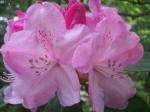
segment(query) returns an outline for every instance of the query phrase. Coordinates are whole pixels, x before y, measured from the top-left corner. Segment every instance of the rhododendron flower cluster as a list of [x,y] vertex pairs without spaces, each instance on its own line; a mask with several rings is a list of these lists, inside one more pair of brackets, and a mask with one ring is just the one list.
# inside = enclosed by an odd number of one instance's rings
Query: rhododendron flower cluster
[[16,11],[18,18],[17,20],[9,20],[8,22],[7,31],[4,37],[5,42],[0,51],[2,54],[5,66],[9,70],[10,74],[5,73],[1,79],[6,82],[10,82],[10,85],[4,90],[5,100],[6,103],[15,104],[23,104],[24,107],[32,110],[36,110],[40,106],[47,103],[57,94],[57,95],[62,106],[70,106],[80,102],[80,85],[79,78],[83,78],[88,76],[89,95],[92,103],[93,112],[104,112],[104,106],[105,106],[117,109],[124,109],[128,103],[128,99],[132,97],[135,94],[136,90],[132,81],[128,75],[123,74],[126,66],[137,63],[141,58],[143,54],[143,46],[139,43],[140,39],[136,33],[130,31],[131,26],[122,19],[115,8],[106,7],[102,6],[99,0],[89,0],[89,7],[91,12],[86,13],[86,9],[82,3],[74,0],[70,0],[70,1],[66,9],[61,8],[58,4],[47,2],[37,2],[28,8],[26,12]]

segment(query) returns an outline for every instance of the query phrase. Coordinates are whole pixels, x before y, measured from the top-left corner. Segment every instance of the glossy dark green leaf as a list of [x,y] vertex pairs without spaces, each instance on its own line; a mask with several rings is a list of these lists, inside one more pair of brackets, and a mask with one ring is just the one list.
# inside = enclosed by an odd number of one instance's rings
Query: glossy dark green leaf
[[141,72],[146,72],[150,71],[150,53],[149,52],[145,52],[143,57],[138,63],[128,67],[127,66],[128,70],[129,71],[138,72],[143,71]]

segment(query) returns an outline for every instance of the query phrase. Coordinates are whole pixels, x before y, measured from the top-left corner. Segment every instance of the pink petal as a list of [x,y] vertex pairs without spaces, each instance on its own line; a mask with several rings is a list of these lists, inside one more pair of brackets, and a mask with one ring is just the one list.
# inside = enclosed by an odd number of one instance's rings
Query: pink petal
[[55,96],[55,93],[57,88],[56,86],[54,74],[49,75],[50,72],[46,72],[48,73],[43,74],[40,76],[34,76],[29,77],[26,79],[21,79],[18,77],[16,77],[16,79],[11,85],[6,88],[4,92],[5,96],[5,101],[6,103],[15,104],[23,104],[25,108],[32,109],[47,103],[48,102]]
[[86,24],[85,12],[86,10],[83,4],[79,2],[76,2],[76,3],[71,6],[73,7],[71,7],[67,10],[65,14],[66,26],[69,30],[70,29],[74,27],[74,25],[79,24]]
[[[139,37],[134,33],[130,33],[129,37],[125,38],[124,40],[120,38],[114,41],[114,44],[112,44],[111,48],[115,48],[112,50],[114,51],[110,53],[110,57],[108,57],[112,60],[116,60],[119,64],[120,63],[124,66],[125,66],[137,63],[142,57],[143,55],[143,48],[141,44],[139,42]],[[115,42],[118,43],[120,43],[119,48],[117,48],[117,43],[115,46]],[[114,53],[117,51],[119,51],[118,53]],[[127,45],[127,47],[124,46]]]
[[86,16],[86,24],[90,29],[93,33],[94,32],[96,27],[96,25],[101,19],[101,17],[99,16],[93,16],[93,14],[91,13],[87,13]]
[[121,79],[117,78],[111,79],[112,78],[105,79],[104,76],[101,80],[100,78],[101,83],[100,83],[104,89],[105,99],[105,105],[109,107],[119,109],[123,109],[127,107],[128,103],[128,99],[134,96],[136,92],[136,89],[132,81],[129,77]]
[[5,95],[5,102],[12,104],[23,104],[25,108],[32,109],[37,108],[37,107],[42,105],[48,102],[55,96],[55,92],[57,91],[57,94],[61,104],[64,106],[70,106],[79,102],[80,102],[80,86],[78,78],[76,73],[74,69],[67,65],[56,65],[49,70],[43,74],[36,76],[32,76],[32,74],[30,74],[31,76],[25,79],[21,79],[18,77],[16,77],[16,79],[10,86],[6,88],[4,93]]
[[107,60],[109,59],[114,60],[118,60],[118,59],[122,54],[122,53],[127,51],[135,47],[139,42],[139,37],[137,36],[132,36],[130,32],[127,30],[126,25],[120,18],[114,15],[114,17],[104,19],[100,22],[98,23],[96,29],[97,35],[96,39],[100,41],[96,41],[98,42],[96,43],[101,42],[101,48],[100,46],[101,56],[98,58],[101,60]]
[[143,47],[139,42],[134,48],[128,51],[121,55],[123,55],[127,57],[125,61],[124,60],[124,64],[125,66],[134,64],[138,62],[142,57],[144,53],[144,51]]
[[89,0],[88,4],[90,9],[93,14],[98,14],[100,11],[101,6],[100,1],[101,0]]
[[17,13],[18,18],[15,22],[14,20],[14,26],[13,27],[15,31],[16,32],[20,31],[24,29],[23,26],[24,28],[24,21],[25,13],[18,10],[16,10],[16,15]]
[[[132,81],[129,77],[119,78],[121,77],[116,77],[110,78],[112,77],[106,77],[102,74],[95,71],[94,71],[92,75],[94,75],[91,77],[96,77],[94,81],[95,82],[97,81],[99,85],[98,85],[96,90],[101,88],[103,90],[104,96],[104,100],[105,106],[110,107],[116,109],[123,109],[127,107],[128,103],[128,99],[134,96],[136,92],[136,90]],[[98,95],[98,92],[96,92],[94,90],[93,93],[95,92],[95,95],[97,93]],[[100,92],[99,94],[101,94]],[[97,112],[99,112],[98,110]],[[91,82],[90,83],[91,85]]]
[[19,104],[23,103],[23,101],[20,96],[17,96],[15,92],[14,94],[13,92],[14,87],[12,83],[11,85],[4,89],[4,102],[14,104]]
[[75,0],[70,0],[67,7],[67,10],[71,8],[77,1]]
[[104,112],[104,93],[103,88],[100,87],[99,82],[100,81],[98,75],[100,75],[96,73],[98,72],[91,71],[89,74],[89,94],[92,104],[93,112]]
[[54,65],[55,65],[56,62],[55,61],[49,54],[46,50],[42,48],[37,40],[36,36],[33,32],[27,31],[22,31],[20,32],[14,33],[11,38],[11,40],[2,46],[2,53],[5,64],[9,71],[14,74],[18,74],[19,76],[20,77],[25,78],[29,76],[29,77],[34,76],[38,76],[36,75],[42,74],[44,73]]
[[[117,16],[117,21],[119,17],[121,20],[121,18],[118,14],[116,9],[115,8],[103,7],[102,7],[98,9],[101,11],[92,11],[92,13],[87,13],[86,16],[86,22],[88,27],[93,31],[95,31],[96,25],[104,19],[108,18],[112,19],[110,18],[114,18],[114,16]],[[94,0],[91,0],[89,1],[90,3],[90,1],[94,3]],[[97,1],[99,0],[95,0],[96,1]]]
[[63,34],[64,34],[66,30],[66,26],[64,17],[62,13],[60,11],[54,4],[46,2],[44,2],[43,5],[39,4],[35,4],[28,8],[27,12],[26,13],[25,26],[25,30],[34,30],[36,32],[43,31],[41,32],[45,31],[44,32],[43,36],[44,34],[48,39],[50,41],[56,41],[63,38]]
[[86,73],[89,72],[90,68],[92,63],[91,64],[92,60],[93,52],[92,40],[86,43],[83,43],[77,47],[75,51],[74,50],[74,54],[72,60],[73,67],[78,70],[78,71],[82,73]]
[[[124,37],[125,39],[125,37],[128,33],[126,27],[126,25],[123,20],[116,15],[114,15],[114,16],[110,18],[111,17],[105,18],[97,24],[96,28],[96,32],[99,33],[100,36],[104,36],[102,37],[106,40],[104,41],[109,41],[113,42],[116,38],[117,40],[119,35],[120,36],[124,35],[123,39]],[[109,33],[110,33],[110,35],[106,34]]]
[[36,1],[36,3],[43,5],[43,2],[39,1]]
[[7,23],[8,27],[7,25],[6,31],[7,31],[4,36],[4,41],[5,43],[10,40],[11,35],[15,32],[14,28],[13,27],[15,22],[13,21],[15,20],[8,20]]
[[55,94],[56,90],[62,106],[70,106],[80,101],[80,87],[78,78],[76,73],[74,69],[69,65],[69,66],[65,65],[61,65],[59,66],[55,60],[49,56],[48,52],[40,46],[39,42],[36,37],[35,33],[34,33],[30,31],[22,31],[13,34],[11,40],[4,45],[3,46],[1,51],[3,56],[6,67],[11,73],[13,73],[16,78],[16,79],[5,91],[5,102],[7,102],[13,104],[18,104],[22,103],[26,108],[30,109],[37,108],[37,107],[46,103],[50,100],[52,99]]
[[[80,45],[82,42],[87,41],[90,39],[90,32],[88,28],[84,25],[76,25],[74,28],[66,32],[64,39],[64,40],[57,42],[58,43],[54,45],[54,51],[56,55],[56,56],[62,64],[63,63],[72,63],[72,57],[74,52],[78,45]],[[65,54],[64,52],[65,50]]]
[[66,65],[60,64],[60,66],[59,67],[55,67],[54,69],[54,73],[56,77],[57,87],[58,91],[57,89],[57,94],[61,104],[64,106],[72,106],[72,105],[80,102],[80,85],[79,80],[75,71],[70,65]]
[[59,10],[63,15],[64,17],[65,15],[65,10],[62,8],[61,7],[59,4],[55,3],[54,4]]
[[24,24],[24,19],[25,13],[22,12],[18,10],[16,10],[16,15],[17,13],[18,19],[16,20],[8,20],[7,25],[8,23],[8,25],[6,29],[7,31],[4,37],[4,41],[6,42],[10,40],[11,35],[15,32],[17,32],[23,30]]
[[24,28],[24,19],[20,19],[14,22],[14,28],[15,32],[16,32],[20,31],[24,29],[23,26]]
[[103,6],[102,8],[101,6],[101,11],[99,16],[101,16],[101,18],[105,18],[106,17],[107,18],[116,17],[121,19],[122,17],[118,14],[118,10],[116,8],[112,8]]
[[16,10],[16,13],[19,18],[24,18],[25,14],[25,13],[19,10]]

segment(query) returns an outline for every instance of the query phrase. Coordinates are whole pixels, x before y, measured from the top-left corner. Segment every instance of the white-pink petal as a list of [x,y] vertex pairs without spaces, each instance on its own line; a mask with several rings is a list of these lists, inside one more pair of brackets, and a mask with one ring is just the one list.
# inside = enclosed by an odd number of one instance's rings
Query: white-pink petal
[[60,64],[59,66],[54,68],[54,73],[56,78],[57,86],[57,93],[60,103],[64,106],[72,106],[72,105],[80,102],[80,85],[79,80],[77,76],[76,72],[70,65],[66,65]]
[[66,28],[65,19],[63,15],[55,5],[56,4],[46,2],[45,1],[42,5],[37,3],[38,4],[35,4],[30,7],[29,8],[26,13],[25,22],[25,30],[33,30],[38,33],[40,30],[44,32],[47,37],[49,41],[53,41],[53,40],[55,41],[63,38],[64,32],[65,34]]
[[93,112],[104,112],[104,96],[105,96],[103,88],[102,89],[100,84],[99,80],[100,82],[99,78],[99,74],[98,73],[94,71],[90,71],[89,76],[89,90],[88,88],[90,99],[91,99]]

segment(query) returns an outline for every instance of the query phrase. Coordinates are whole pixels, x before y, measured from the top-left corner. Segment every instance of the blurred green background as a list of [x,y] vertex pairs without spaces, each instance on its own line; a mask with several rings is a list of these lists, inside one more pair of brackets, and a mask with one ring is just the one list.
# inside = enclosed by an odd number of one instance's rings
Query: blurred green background
[[[150,0],[102,0],[102,4],[106,6],[114,7],[118,9],[118,11],[125,21],[131,24],[132,24],[132,31],[136,32],[140,37],[145,50],[145,51],[150,52]],[[150,69],[143,72],[131,70],[130,74],[133,74],[132,77],[136,85],[137,89],[137,94],[134,98],[129,101],[129,105],[128,108],[122,111],[110,109],[106,108],[105,111],[108,112],[150,112],[149,105],[150,107]],[[18,10],[25,11],[30,5],[36,1],[37,0],[0,0],[0,47],[3,43],[3,37],[6,31],[7,20],[15,17],[15,11]],[[59,103],[56,98],[51,102],[48,104],[41,107],[38,111],[39,112],[88,112],[92,112],[91,109],[90,101],[88,97],[87,89],[87,85],[82,85],[81,88],[82,89],[81,94],[81,99],[82,99],[81,103],[69,108],[64,108],[59,105]],[[6,84],[1,81],[0,82],[0,112],[28,112],[28,110],[25,110],[22,106],[18,105],[13,106],[7,104],[7,105],[3,103],[3,94],[2,94],[4,86],[8,85]],[[69,1],[67,0],[40,0],[43,1],[47,1],[60,3],[62,7],[65,7]],[[1,74],[5,71],[6,71],[3,64],[2,58],[0,55],[0,74]],[[87,5],[88,1],[89,0],[81,0],[85,5],[88,11],[88,9]],[[150,54],[148,57],[147,55],[147,59],[150,58]],[[149,65],[150,67],[150,62]]]

